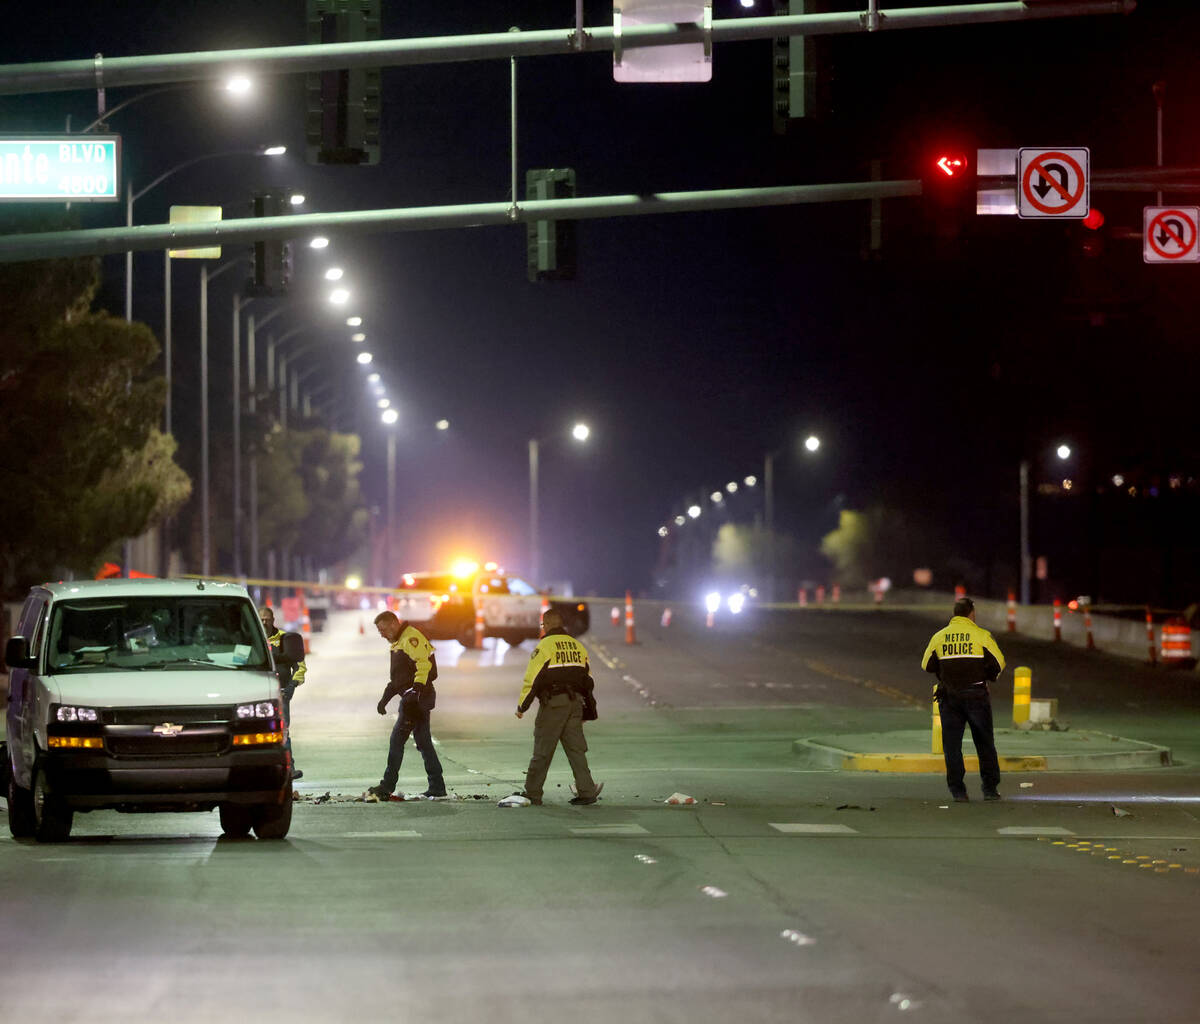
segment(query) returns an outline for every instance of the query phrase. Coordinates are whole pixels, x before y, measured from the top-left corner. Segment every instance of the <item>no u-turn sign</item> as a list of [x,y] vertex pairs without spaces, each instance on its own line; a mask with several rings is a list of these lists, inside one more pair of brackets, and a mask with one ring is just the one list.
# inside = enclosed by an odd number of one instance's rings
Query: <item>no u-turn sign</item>
[[1023,148],[1018,150],[1017,169],[1018,193],[1018,217],[1025,218],[1083,219],[1089,213],[1089,165],[1090,151],[1086,148]]
[[1200,248],[1197,244],[1197,228],[1200,223],[1200,207],[1144,207],[1143,256],[1145,263],[1200,263]]

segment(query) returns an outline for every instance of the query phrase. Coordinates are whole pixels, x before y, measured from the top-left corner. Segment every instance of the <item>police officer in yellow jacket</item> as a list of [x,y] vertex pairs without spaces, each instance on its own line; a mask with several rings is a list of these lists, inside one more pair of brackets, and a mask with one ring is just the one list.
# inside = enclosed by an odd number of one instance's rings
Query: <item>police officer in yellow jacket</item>
[[[275,673],[280,686],[285,727],[288,732],[286,748],[291,755],[290,716],[290,704],[296,689],[305,682],[306,670],[304,643],[302,636],[294,632],[286,632],[276,627],[273,608],[268,605],[259,609],[259,616],[265,630],[275,666]],[[292,761],[292,779],[297,780],[303,777],[303,771],[297,769]]]
[[521,719],[535,698],[540,702],[534,726],[534,750],[528,767],[523,795],[536,805],[541,805],[546,774],[560,742],[574,774],[576,796],[569,802],[574,805],[588,805],[596,803],[603,785],[593,782],[586,756],[587,747],[582,721],[595,719],[594,683],[590,673],[587,651],[581,643],[566,632],[563,617],[556,609],[544,612],[541,638],[535,647],[526,670],[515,716]]
[[984,800],[1000,800],[998,789],[1000,773],[993,732],[993,724],[988,683],[996,679],[1005,666],[1004,656],[990,633],[976,624],[974,602],[965,596],[955,602],[952,618],[945,627],[934,634],[926,648],[921,668],[936,675],[939,681],[934,693],[939,705],[947,783],[953,799],[958,802],[969,801],[964,780],[965,772],[961,746],[965,726],[969,726],[978,757]]
[[399,714],[390,739],[387,765],[380,783],[368,789],[365,798],[368,802],[383,802],[389,798],[397,786],[405,745],[411,734],[423,758],[429,786],[422,795],[433,799],[447,796],[442,767],[432,742],[430,716],[436,702],[436,693],[433,684],[437,676],[435,651],[429,640],[412,623],[402,622],[391,610],[380,613],[374,620],[380,636],[388,641],[391,654],[389,682],[377,706],[379,715],[386,715],[388,702],[399,693],[401,697]]

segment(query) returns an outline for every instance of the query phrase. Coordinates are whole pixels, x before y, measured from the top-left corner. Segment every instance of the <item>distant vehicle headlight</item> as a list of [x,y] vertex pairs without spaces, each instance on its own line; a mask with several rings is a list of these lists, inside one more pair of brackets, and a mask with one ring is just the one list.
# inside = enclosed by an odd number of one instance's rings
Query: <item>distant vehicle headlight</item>
[[240,705],[236,707],[236,715],[237,719],[268,718],[280,717],[277,706],[274,702],[259,702]]
[[722,598],[720,593],[714,591],[706,595],[705,600],[705,604],[706,610],[710,613],[714,613],[719,610]]
[[740,592],[737,592],[730,595],[727,601],[728,607],[731,613],[736,614],[740,613],[743,609],[745,602],[745,595]]
[[100,719],[98,712],[95,708],[74,706],[59,706],[56,713],[56,720],[60,722],[96,722]]

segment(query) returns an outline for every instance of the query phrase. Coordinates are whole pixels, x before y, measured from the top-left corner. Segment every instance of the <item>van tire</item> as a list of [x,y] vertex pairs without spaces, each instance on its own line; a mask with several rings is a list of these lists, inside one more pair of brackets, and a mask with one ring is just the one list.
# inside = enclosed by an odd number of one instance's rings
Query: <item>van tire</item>
[[34,836],[36,828],[31,790],[18,786],[10,771],[7,792],[9,829],[13,838],[28,838]]
[[475,630],[473,624],[461,628],[458,633],[456,638],[458,643],[466,649],[472,649],[475,645]]
[[510,647],[518,647],[526,639],[530,638],[527,633],[510,631],[501,634],[501,639]]
[[244,838],[249,834],[252,824],[252,808],[248,805],[229,803],[221,803],[218,808],[220,823],[225,836],[231,838]]
[[255,834],[261,840],[284,839],[287,835],[291,825],[293,802],[292,783],[288,781],[279,803],[257,805],[251,808],[251,814]]
[[32,806],[35,826],[34,835],[39,842],[55,843],[65,841],[69,836],[73,821],[73,810],[54,794],[49,786],[44,768],[40,766],[35,766],[32,797]]

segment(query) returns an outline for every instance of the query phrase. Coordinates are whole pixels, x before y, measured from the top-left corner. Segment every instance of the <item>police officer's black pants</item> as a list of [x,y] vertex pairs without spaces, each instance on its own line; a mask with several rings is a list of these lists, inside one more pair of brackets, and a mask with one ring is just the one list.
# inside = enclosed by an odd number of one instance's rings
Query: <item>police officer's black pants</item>
[[412,735],[418,750],[422,756],[428,781],[428,791],[435,795],[446,795],[446,790],[442,768],[432,740],[429,714],[418,711],[414,713],[402,702],[396,723],[391,734],[387,765],[379,786],[386,792],[393,793],[397,785],[407,739]]
[[999,784],[1000,773],[993,732],[993,721],[989,695],[986,685],[979,685],[961,693],[947,692],[944,686],[939,688],[942,694],[939,703],[947,784],[952,795],[966,794],[964,777],[965,771],[962,750],[962,741],[965,729],[969,726],[978,757],[983,793],[994,792]]

